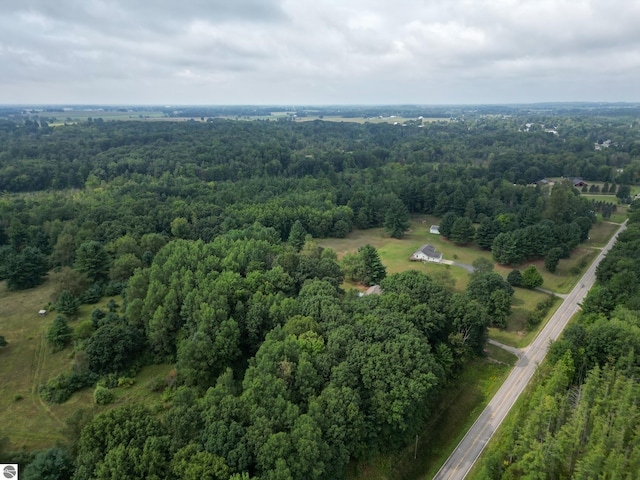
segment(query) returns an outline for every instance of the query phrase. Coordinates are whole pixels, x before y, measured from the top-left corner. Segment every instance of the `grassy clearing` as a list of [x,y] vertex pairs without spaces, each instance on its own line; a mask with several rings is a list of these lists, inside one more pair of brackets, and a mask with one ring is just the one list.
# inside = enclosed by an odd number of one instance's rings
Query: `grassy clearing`
[[[49,405],[42,401],[37,392],[37,387],[59,374],[70,369],[73,360],[70,347],[53,354],[45,341],[45,334],[55,317],[55,312],[50,312],[46,317],[39,316],[38,311],[47,305],[53,291],[53,285],[47,281],[37,288],[16,292],[7,292],[5,282],[0,282],[0,332],[10,344],[0,350],[0,416],[3,420],[0,437],[9,437],[8,449],[13,450],[25,449],[30,451],[50,447],[66,439],[62,432],[66,421],[73,413],[82,408],[97,412],[111,407],[98,407],[93,403],[93,388],[86,388],[73,395],[70,400],[61,405]],[[115,405],[132,400],[149,404],[159,401],[159,394],[151,393],[146,386],[152,376],[166,376],[171,366],[148,366],[136,377],[136,384],[128,389],[115,389],[117,399]],[[80,310],[76,318],[69,323],[74,328],[79,322],[88,318],[93,307],[84,305]],[[105,308],[109,299],[103,299],[97,306]]]
[[547,298],[547,294],[532,290],[517,288],[514,297],[512,309],[512,314],[509,319],[507,328],[503,330],[495,328],[489,328],[489,338],[513,347],[520,348],[524,347],[530,344],[538,333],[546,324],[561,303],[562,299],[559,296],[545,318],[535,329],[527,332],[526,325],[528,313],[533,311],[536,305]]
[[[544,260],[542,259],[521,264],[517,268],[522,271],[530,265],[534,265],[543,278],[543,283],[542,288],[562,294],[569,293],[576,283],[584,271],[597,255],[598,251],[594,249],[580,246],[572,251],[570,258],[560,260],[555,273],[551,273],[546,270],[544,266]],[[510,267],[496,265],[495,271],[505,276],[513,269]],[[587,266],[583,267],[578,275],[572,272],[580,264],[586,262]]]
[[485,347],[486,352],[489,358],[507,365],[511,367],[514,366],[518,359],[515,355],[509,352],[504,349],[494,345],[487,343]]
[[369,461],[353,464],[347,476],[351,480],[388,480],[401,478],[406,480],[423,479],[431,479],[498,389],[510,371],[510,367],[490,362],[486,359],[477,359],[468,365],[458,378],[454,379],[441,395],[441,399],[437,404],[441,407],[433,413],[432,419],[418,438],[417,458],[414,459],[415,445],[412,441],[402,452],[378,455]]
[[90,118],[94,119],[101,118],[104,120],[137,120],[162,118],[165,115],[159,111],[111,111],[89,110],[78,111],[77,110],[65,112],[46,112],[41,115],[47,118],[56,118],[54,125],[66,123],[70,118],[72,122],[86,121]]
[[491,253],[483,250],[473,244],[462,247],[456,245],[439,235],[429,233],[429,226],[439,224],[439,219],[431,216],[421,216],[411,221],[411,228],[402,239],[395,239],[388,236],[383,228],[364,230],[355,230],[350,233],[347,238],[337,239],[322,239],[317,242],[322,246],[331,248],[337,253],[339,260],[345,253],[354,252],[360,247],[368,243],[376,248],[388,273],[396,273],[412,269],[425,272],[436,277],[450,275],[455,281],[455,289],[461,291],[465,289],[469,279],[469,275],[464,268],[442,264],[415,262],[408,261],[411,254],[423,245],[427,243],[434,245],[438,251],[442,252],[445,259],[452,260],[471,265],[477,257],[482,257],[492,260]]
[[582,244],[586,247],[604,247],[615,232],[620,227],[613,223],[605,221],[598,221],[591,229],[589,233],[589,239]]

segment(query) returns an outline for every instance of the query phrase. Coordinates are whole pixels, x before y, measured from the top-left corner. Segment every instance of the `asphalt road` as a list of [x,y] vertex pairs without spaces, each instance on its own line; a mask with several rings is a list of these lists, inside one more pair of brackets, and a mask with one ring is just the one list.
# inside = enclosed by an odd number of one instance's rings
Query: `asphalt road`
[[442,467],[435,476],[433,480],[460,480],[464,479],[493,435],[499,427],[528,383],[546,354],[550,341],[557,339],[571,318],[579,309],[579,304],[593,285],[595,281],[595,271],[597,266],[615,242],[618,234],[626,228],[626,221],[604,248],[574,288],[566,297],[555,313],[530,345],[524,349],[522,355],[505,381]]

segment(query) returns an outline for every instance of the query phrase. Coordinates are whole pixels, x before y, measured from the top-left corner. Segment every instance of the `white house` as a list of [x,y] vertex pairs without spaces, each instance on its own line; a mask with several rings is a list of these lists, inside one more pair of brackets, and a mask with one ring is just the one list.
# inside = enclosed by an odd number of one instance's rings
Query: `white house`
[[439,235],[440,234],[439,227],[438,225],[432,225],[430,228],[430,232],[431,234],[435,234]]
[[440,263],[443,257],[442,253],[436,251],[435,247],[427,243],[418,250],[412,254],[413,255],[409,258],[413,261],[417,261],[432,262]]

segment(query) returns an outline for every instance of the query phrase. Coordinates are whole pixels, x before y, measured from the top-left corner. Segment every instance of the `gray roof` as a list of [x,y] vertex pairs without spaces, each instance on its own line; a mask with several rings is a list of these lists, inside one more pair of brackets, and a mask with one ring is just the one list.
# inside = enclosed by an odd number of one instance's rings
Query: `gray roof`
[[379,285],[375,285],[370,287],[364,292],[364,295],[369,295],[374,294],[378,295],[382,294],[382,290],[380,286]]
[[424,253],[426,255],[430,257],[439,257],[443,255],[439,252],[437,252],[434,246],[429,244],[426,244],[420,248],[418,252]]

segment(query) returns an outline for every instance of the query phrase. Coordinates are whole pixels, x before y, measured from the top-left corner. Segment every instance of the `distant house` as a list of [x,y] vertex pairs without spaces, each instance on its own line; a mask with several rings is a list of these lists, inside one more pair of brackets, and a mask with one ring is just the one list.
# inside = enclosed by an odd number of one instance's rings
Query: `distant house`
[[415,261],[434,262],[438,263],[441,262],[443,256],[442,253],[436,251],[435,247],[427,243],[418,250],[411,255],[410,260]]
[[532,182],[536,185],[539,185],[544,186],[549,185],[551,186],[555,183],[545,178],[543,178],[535,182]]
[[431,234],[435,234],[439,235],[440,234],[439,227],[438,225],[432,225],[430,228],[430,232]]
[[382,290],[380,286],[379,285],[375,285],[370,287],[364,292],[363,296],[371,295],[378,295],[382,294]]
[[580,178],[576,177],[574,178],[569,179],[572,183],[574,187],[583,187],[589,185]]

